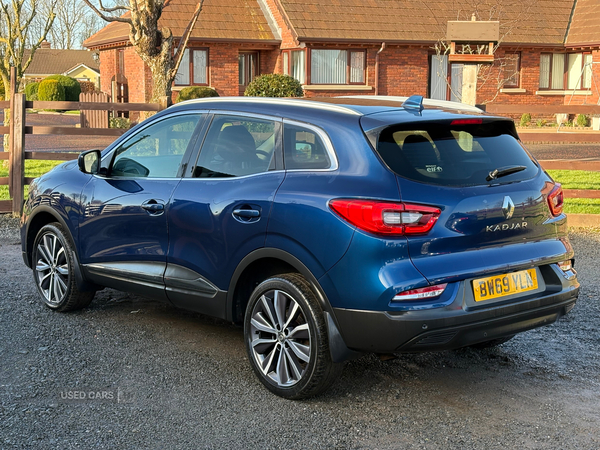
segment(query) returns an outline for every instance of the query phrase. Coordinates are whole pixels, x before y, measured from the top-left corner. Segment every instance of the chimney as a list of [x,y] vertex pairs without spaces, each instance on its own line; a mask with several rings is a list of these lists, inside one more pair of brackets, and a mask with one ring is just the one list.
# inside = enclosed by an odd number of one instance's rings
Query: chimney
[[51,44],[47,41],[45,40],[41,43],[40,48],[49,49],[51,48]]

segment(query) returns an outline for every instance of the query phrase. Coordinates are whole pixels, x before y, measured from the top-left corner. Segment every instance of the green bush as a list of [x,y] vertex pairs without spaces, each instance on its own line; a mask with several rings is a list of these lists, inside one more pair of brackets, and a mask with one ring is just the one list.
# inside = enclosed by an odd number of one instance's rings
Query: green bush
[[589,120],[587,116],[583,114],[579,114],[576,119],[576,123],[578,127],[587,127],[589,124]]
[[81,92],[81,87],[79,81],[73,78],[67,76],[61,75],[52,75],[44,79],[47,80],[55,80],[59,82],[59,84],[63,86],[65,94],[65,101],[79,101],[79,96]]
[[246,96],[269,97],[304,97],[304,92],[299,81],[289,75],[277,74],[267,74],[256,77],[247,87],[244,94]]
[[219,97],[217,91],[209,87],[197,86],[183,88],[178,94],[175,103],[193,99],[211,97]]
[[0,101],[4,101],[5,97],[5,90],[2,78],[0,78]]
[[524,113],[521,117],[520,122],[520,126],[526,126],[530,124],[532,119],[531,116],[532,115],[528,113]]
[[25,86],[25,90],[26,98],[29,101],[34,101],[38,100],[38,88],[40,83],[38,82],[31,82]]
[[45,79],[39,83],[38,90],[38,99],[41,101],[65,101],[65,90],[63,86],[56,80]]
[[109,128],[129,129],[131,125],[130,119],[129,118],[121,117],[111,117],[109,121]]

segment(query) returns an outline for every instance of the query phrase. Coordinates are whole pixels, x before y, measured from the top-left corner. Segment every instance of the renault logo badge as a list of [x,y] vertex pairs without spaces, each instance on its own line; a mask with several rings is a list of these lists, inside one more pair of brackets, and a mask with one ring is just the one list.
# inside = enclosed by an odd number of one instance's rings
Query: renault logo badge
[[504,198],[502,207],[502,211],[504,215],[507,220],[511,218],[513,215],[515,208],[514,204],[510,196],[505,196]]

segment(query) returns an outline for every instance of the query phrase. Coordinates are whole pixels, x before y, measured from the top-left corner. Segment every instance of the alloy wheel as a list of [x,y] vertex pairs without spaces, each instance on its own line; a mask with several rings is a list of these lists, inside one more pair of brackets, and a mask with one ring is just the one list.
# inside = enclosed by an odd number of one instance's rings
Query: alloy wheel
[[35,270],[37,283],[47,302],[52,305],[57,305],[61,303],[68,289],[68,283],[69,271],[68,260],[65,249],[58,237],[52,233],[46,233],[39,239],[36,250],[36,255]]
[[249,339],[251,352],[257,364],[264,376],[268,377],[280,387],[290,387],[299,382],[305,372],[311,357],[311,341],[309,325],[299,304],[292,296],[281,290],[271,290],[264,293],[255,304],[251,314]]

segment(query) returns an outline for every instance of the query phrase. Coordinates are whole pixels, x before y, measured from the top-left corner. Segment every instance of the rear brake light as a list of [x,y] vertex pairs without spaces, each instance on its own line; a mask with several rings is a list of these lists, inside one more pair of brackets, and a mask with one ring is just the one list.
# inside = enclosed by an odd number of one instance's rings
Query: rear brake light
[[374,200],[352,199],[335,199],[330,202],[329,207],[346,221],[366,232],[381,235],[394,236],[424,234],[430,231],[439,217],[441,212],[439,208],[413,204],[384,202]]
[[471,125],[482,124],[482,119],[456,119],[451,122],[451,125]]
[[441,285],[430,286],[423,288],[415,289],[403,292],[398,294],[394,296],[393,301],[401,301],[414,300],[429,299],[440,296],[446,288],[447,284],[439,284]]
[[563,209],[563,205],[564,197],[562,188],[560,183],[556,183],[554,188],[552,190],[548,195],[548,202],[550,210],[553,216],[558,216],[562,213]]

